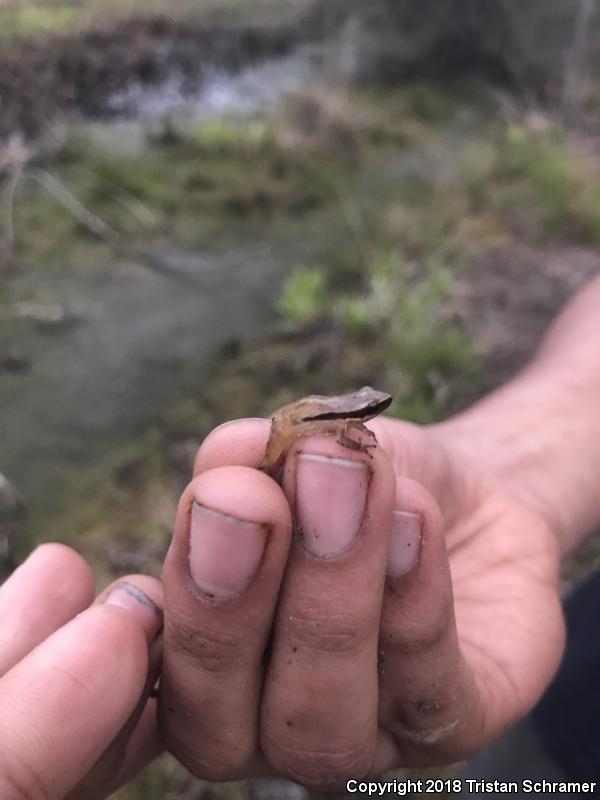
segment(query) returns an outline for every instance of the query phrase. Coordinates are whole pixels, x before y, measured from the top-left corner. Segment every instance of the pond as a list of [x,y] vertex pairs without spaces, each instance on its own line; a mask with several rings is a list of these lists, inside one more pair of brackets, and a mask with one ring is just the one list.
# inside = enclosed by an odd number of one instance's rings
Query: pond
[[[107,250],[103,263],[67,270],[57,255],[34,271],[18,273],[5,284],[2,304],[4,368],[0,372],[0,471],[15,481],[35,517],[62,492],[64,470],[88,470],[106,453],[140,431],[157,410],[176,394],[189,369],[200,370],[222,342],[246,338],[258,332],[274,315],[274,303],[283,276],[291,266],[310,257],[312,246],[301,237],[277,236],[267,225],[263,230],[239,231],[224,219],[229,229],[217,248],[190,252],[169,244],[153,253],[161,269],[152,269],[151,259],[117,258]],[[152,87],[132,84],[110,97],[108,119],[72,121],[72,128],[83,133],[95,148],[130,156],[144,150],[152,133],[167,123],[182,128],[225,116],[235,124],[268,110],[287,94],[306,84],[319,61],[314,49],[305,48],[289,55],[248,65],[235,72],[203,64],[196,80],[173,73]]]

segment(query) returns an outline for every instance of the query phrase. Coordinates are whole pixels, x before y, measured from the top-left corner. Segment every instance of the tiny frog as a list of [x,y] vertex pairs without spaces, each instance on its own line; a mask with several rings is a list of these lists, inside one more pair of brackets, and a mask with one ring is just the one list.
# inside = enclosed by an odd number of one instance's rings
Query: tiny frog
[[[338,442],[345,447],[366,452],[367,448],[375,446],[376,440],[374,433],[364,426],[364,422],[373,418],[385,410],[393,400],[391,395],[366,386],[355,392],[336,396],[326,396],[312,395],[282,407],[272,416],[270,433],[264,458],[260,468],[271,475],[275,474],[283,462],[288,451],[298,438],[318,434],[335,434]],[[365,444],[349,437],[348,432],[352,429],[356,429],[365,433],[374,441],[370,444]]]

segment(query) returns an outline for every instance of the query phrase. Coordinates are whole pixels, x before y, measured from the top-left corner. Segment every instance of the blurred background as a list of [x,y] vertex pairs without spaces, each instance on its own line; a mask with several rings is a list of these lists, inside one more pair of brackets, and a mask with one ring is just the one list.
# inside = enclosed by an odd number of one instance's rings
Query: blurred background
[[[567,297],[600,269],[600,12],[594,0],[293,0],[77,0],[71,2],[4,0],[0,5],[0,576],[8,573],[38,541],[59,540],[75,546],[94,566],[99,587],[127,570],[158,574],[169,543],[176,498],[189,478],[194,452],[210,428],[232,417],[264,415],[301,395],[338,393],[369,384],[394,393],[393,413],[420,422],[440,419],[502,382],[528,359],[545,326]],[[165,756],[117,796],[120,800],[306,798],[305,790],[271,780],[208,788]],[[598,560],[593,541],[565,567],[566,582]]]

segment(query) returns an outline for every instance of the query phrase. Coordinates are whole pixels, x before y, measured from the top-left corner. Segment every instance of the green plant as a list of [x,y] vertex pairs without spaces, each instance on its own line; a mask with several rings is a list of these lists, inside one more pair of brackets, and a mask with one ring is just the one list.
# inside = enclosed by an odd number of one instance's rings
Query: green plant
[[253,120],[237,124],[227,119],[217,119],[204,122],[194,127],[189,134],[189,140],[203,152],[220,155],[242,152],[250,154],[264,148],[272,142],[272,131],[265,121],[259,120]]
[[4,9],[0,14],[0,27],[1,35],[7,37],[13,36],[25,38],[30,38],[43,33],[54,33],[68,30],[76,25],[79,14],[78,9],[68,5],[57,5],[53,7],[27,4],[20,8]]
[[500,202],[508,213],[515,208],[519,211],[528,206],[537,224],[539,232],[546,236],[578,237],[595,244],[600,238],[600,169],[592,156],[557,125],[540,132],[514,125],[508,127],[499,145],[497,165],[497,175],[504,184]]
[[296,268],[284,283],[279,300],[278,307],[281,314],[296,322],[307,322],[322,314],[325,309],[327,297],[327,282],[325,272],[320,268]]
[[373,317],[371,311],[371,305],[368,298],[360,297],[342,297],[337,303],[335,307],[335,316],[343,325],[346,331],[352,336],[359,338],[363,338],[373,336],[377,327],[377,322]]

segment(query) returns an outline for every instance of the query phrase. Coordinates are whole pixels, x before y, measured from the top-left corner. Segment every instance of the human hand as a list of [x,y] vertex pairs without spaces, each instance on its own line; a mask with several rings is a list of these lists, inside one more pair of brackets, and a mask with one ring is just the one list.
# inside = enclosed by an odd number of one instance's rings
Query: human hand
[[[195,476],[180,501],[172,545],[164,568],[166,623],[158,718],[167,747],[195,774],[211,780],[231,780],[258,774],[280,774],[311,786],[328,787],[404,765],[432,765],[459,760],[482,746],[532,707],[552,675],[561,652],[563,631],[558,592],[558,547],[545,522],[512,497],[493,474],[452,446],[452,436],[381,418],[371,423],[380,444],[371,457],[341,447],[330,436],[299,440],[287,458],[282,488],[255,468],[261,461],[270,428],[267,420],[241,420],[221,426],[206,439],[196,459]],[[292,517],[299,535],[292,538]]]
[[147,699],[158,673],[161,650],[162,590],[159,582],[145,576],[130,576],[111,585],[94,601],[91,570],[82,557],[63,545],[49,544],[38,547],[0,588],[0,797],[4,800],[63,800],[94,800],[104,798],[129,779],[161,750],[156,725],[156,701]]

